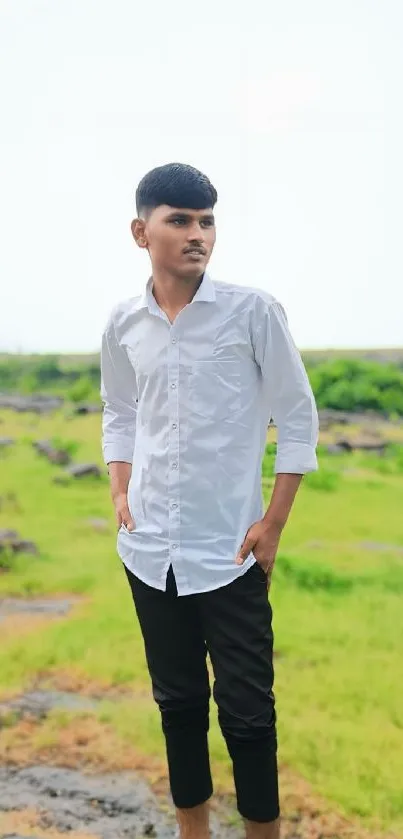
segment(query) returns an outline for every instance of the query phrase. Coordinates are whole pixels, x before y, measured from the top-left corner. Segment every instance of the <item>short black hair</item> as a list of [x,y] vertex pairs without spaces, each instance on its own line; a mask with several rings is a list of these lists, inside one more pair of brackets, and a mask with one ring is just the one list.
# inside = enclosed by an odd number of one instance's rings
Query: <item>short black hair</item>
[[180,208],[199,209],[213,208],[217,200],[217,192],[206,175],[190,165],[178,163],[170,163],[155,168],[147,173],[140,182],[136,191],[136,208],[139,216],[150,211],[163,204]]

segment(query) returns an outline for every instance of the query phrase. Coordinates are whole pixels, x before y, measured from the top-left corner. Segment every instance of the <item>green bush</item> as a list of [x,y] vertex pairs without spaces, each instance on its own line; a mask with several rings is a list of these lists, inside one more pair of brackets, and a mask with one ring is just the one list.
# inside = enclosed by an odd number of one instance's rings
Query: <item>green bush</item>
[[262,463],[262,477],[267,479],[274,478],[274,470],[276,454],[277,448],[276,443],[267,443],[265,449],[265,451]]
[[333,359],[308,368],[308,373],[316,399],[319,408],[328,408],[350,412],[372,410],[388,415],[403,415],[403,371],[397,364],[348,359]]
[[320,466],[319,471],[308,473],[304,476],[304,484],[311,489],[322,491],[331,492],[337,490],[341,479],[341,474],[338,472],[325,466]]
[[67,398],[76,403],[86,400],[89,396],[93,389],[93,385],[90,378],[86,376],[82,376],[67,390]]
[[330,565],[321,565],[317,562],[313,563],[305,559],[294,559],[285,555],[279,554],[276,560],[276,579],[282,578],[288,583],[293,583],[296,587],[307,590],[323,590],[335,593],[342,593],[350,590],[359,580],[354,576],[338,574]]

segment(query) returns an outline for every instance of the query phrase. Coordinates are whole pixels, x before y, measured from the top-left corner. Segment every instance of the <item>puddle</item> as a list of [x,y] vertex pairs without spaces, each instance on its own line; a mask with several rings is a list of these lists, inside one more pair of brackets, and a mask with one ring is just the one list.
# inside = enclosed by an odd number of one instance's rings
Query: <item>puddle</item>
[[[165,813],[145,782],[133,773],[110,773],[103,775],[86,775],[76,770],[43,766],[39,765],[21,769],[14,767],[0,767],[0,811],[6,812],[34,808],[42,814],[37,828],[46,829],[53,828],[65,833],[77,830],[84,831],[102,839],[138,839],[149,836],[158,839],[174,839],[176,832],[172,807],[170,814]],[[215,839],[236,839],[240,834],[231,827],[215,824],[213,819],[211,836]],[[3,839],[19,839],[17,834],[3,834]],[[29,837],[23,839],[36,839],[35,832]]]

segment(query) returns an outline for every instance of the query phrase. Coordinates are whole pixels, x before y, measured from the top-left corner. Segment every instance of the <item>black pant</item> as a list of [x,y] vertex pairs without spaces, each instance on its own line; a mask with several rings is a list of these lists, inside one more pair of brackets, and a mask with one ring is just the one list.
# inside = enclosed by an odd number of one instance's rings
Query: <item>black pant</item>
[[166,744],[171,791],[174,803],[178,808],[190,808],[207,800],[213,794],[207,740],[210,691],[206,659],[209,652],[215,676],[214,698],[218,706],[219,723],[232,759],[238,810],[243,817],[253,821],[270,822],[279,816],[275,701],[273,691],[273,655],[272,610],[268,600],[266,577],[260,566],[256,564],[231,584],[210,592],[178,597],[174,575],[170,566],[165,592],[146,585],[124,566],[131,590],[144,641],[154,698],[160,709]]

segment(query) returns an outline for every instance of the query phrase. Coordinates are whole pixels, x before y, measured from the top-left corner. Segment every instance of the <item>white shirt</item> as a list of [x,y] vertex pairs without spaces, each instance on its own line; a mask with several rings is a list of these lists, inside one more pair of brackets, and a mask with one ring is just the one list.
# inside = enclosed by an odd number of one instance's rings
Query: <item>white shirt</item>
[[140,579],[154,588],[165,590],[168,568],[172,564],[179,596],[221,588],[246,572],[255,561],[252,553],[240,567],[234,561],[249,526],[264,515],[261,481],[261,468],[270,417],[277,426],[277,453],[274,472],[303,474],[317,469],[318,413],[302,359],[289,332],[285,311],[275,298],[260,290],[214,281],[206,272],[193,300],[180,311],[172,324],[154,299],[151,276],[142,295],[122,302],[114,308],[103,335],[101,357],[101,396],[104,404],[103,425],[103,453],[105,462],[122,461],[133,463],[128,492],[128,507],[137,527],[130,533],[123,525],[118,532],[117,551],[124,563]]

